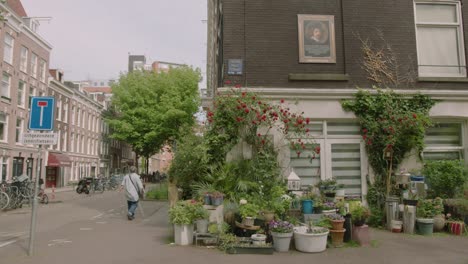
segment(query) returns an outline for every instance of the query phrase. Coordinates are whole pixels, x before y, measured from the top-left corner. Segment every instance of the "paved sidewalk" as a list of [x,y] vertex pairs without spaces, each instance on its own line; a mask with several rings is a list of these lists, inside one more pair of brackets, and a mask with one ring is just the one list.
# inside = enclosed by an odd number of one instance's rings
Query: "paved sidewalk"
[[[415,235],[396,234],[378,230],[372,230],[371,235],[375,245],[370,247],[327,249],[324,253],[312,254],[307,254],[294,251],[287,253],[276,253],[272,255],[228,255],[218,250],[192,246],[179,246],[171,245],[172,231],[168,222],[167,203],[148,201],[141,201],[142,210],[137,210],[137,218],[133,221],[128,221],[125,217],[126,209],[121,206],[120,212],[106,213],[102,216],[98,211],[82,208],[83,214],[87,214],[88,218],[69,222],[64,225],[57,225],[56,230],[48,230],[39,234],[37,242],[36,255],[32,257],[26,257],[27,241],[13,245],[3,252],[0,248],[0,263],[29,264],[79,264],[83,263],[116,264],[160,263],[183,264],[192,263],[219,264],[235,264],[253,262],[257,264],[310,263],[345,263],[373,264],[400,263],[423,264],[435,263],[468,264],[468,237],[458,237],[445,234],[438,234],[432,237],[426,237]],[[118,200],[119,194],[108,194],[103,201],[113,202],[116,206],[122,203]]]

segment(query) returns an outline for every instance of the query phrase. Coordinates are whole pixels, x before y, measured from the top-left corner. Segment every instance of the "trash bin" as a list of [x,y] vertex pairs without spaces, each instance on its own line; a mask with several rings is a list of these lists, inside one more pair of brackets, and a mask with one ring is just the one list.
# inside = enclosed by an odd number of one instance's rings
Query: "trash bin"
[[406,205],[404,206],[403,217],[403,229],[404,233],[409,234],[413,234],[414,232],[415,221],[416,211],[416,206]]
[[397,197],[391,196],[386,198],[386,219],[387,229],[390,230],[391,230],[392,227],[391,226],[392,220],[398,220],[399,218],[399,198]]

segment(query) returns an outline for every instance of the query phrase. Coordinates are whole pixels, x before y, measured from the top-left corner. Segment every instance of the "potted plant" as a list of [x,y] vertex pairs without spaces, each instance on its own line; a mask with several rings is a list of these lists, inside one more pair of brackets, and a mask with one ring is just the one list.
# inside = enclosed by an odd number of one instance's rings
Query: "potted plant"
[[416,220],[418,233],[422,235],[432,235],[433,231],[434,218],[435,214],[434,205],[432,200],[428,199],[423,199],[425,200],[420,200],[418,203],[416,215],[417,215],[417,219]]
[[434,217],[434,227],[433,225],[434,230],[432,231],[436,232],[440,232],[443,231],[444,228],[446,223],[445,215],[443,213],[444,207],[443,203],[443,199],[439,197],[438,197],[433,200],[434,212],[435,216]]
[[345,185],[343,184],[338,184],[336,190],[336,196],[340,197],[344,197],[345,195],[345,188],[344,190]]
[[193,243],[193,223],[195,219],[195,215],[196,201],[183,201],[176,203],[176,205],[169,209],[169,215],[170,221],[174,226],[175,243],[178,245],[189,245]]
[[359,204],[352,207],[351,212],[352,221],[355,226],[361,226],[365,224],[370,215],[370,210],[366,207],[362,205]]
[[206,191],[203,195],[203,200],[205,205],[210,205],[212,204],[211,199],[211,193],[207,192]]
[[254,225],[254,221],[258,216],[260,210],[259,206],[253,203],[248,203],[246,204],[241,204],[239,207],[239,214],[241,215],[242,219],[242,224],[245,226],[252,226]]
[[332,230],[342,230],[343,228],[344,222],[345,220],[343,216],[335,213],[336,214],[331,214],[326,216],[330,219],[332,226]]
[[312,253],[322,252],[326,250],[327,241],[327,237],[330,231],[325,227],[315,226],[312,225],[312,221],[309,221],[309,225],[307,226],[294,227],[294,238],[296,249],[301,252]]
[[293,236],[293,231],[294,225],[287,221],[274,221],[274,220],[269,223],[269,227],[273,240],[273,246],[275,250],[276,251],[281,252],[285,252],[289,251],[290,244],[292,236]]
[[324,202],[323,204],[323,208],[322,213],[325,215],[332,214],[336,213],[336,204],[333,202],[327,201],[329,202]]
[[193,217],[195,220],[196,225],[196,229],[198,233],[204,233],[202,234],[208,233],[208,224],[209,214],[208,210],[205,209],[202,204],[196,203],[198,204],[194,205],[193,212]]
[[346,229],[343,228],[344,222],[345,221],[343,216],[337,213],[333,214],[327,215],[327,218],[331,220],[330,221],[332,225],[332,229],[330,230],[332,239],[332,243],[334,247],[339,247],[343,246],[344,234],[346,230]]
[[223,204],[224,196],[224,194],[218,191],[214,191],[216,192],[211,193],[211,204],[214,206],[218,206],[222,204]]

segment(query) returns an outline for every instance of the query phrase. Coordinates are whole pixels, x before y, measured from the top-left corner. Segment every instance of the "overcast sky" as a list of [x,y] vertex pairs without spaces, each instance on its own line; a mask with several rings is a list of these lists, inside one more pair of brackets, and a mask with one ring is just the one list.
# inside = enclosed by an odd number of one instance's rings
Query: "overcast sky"
[[64,70],[66,80],[105,79],[118,78],[119,73],[127,70],[128,62],[128,53],[136,55],[146,55],[151,62],[155,60],[189,64],[200,68],[205,72],[206,56],[206,30],[207,24],[202,21],[206,19],[207,7],[206,0],[57,0],[22,0],[23,5],[29,17],[53,17],[50,21],[42,21],[38,33],[49,42],[53,47],[51,56],[50,67]]

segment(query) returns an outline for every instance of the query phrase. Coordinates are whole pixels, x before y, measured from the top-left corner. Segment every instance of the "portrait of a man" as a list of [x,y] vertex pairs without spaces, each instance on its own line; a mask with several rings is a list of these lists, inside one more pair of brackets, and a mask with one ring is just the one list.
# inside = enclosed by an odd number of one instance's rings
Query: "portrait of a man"
[[334,16],[310,15],[298,15],[299,27],[299,49],[300,53],[299,60],[302,63],[336,63],[334,29]]

